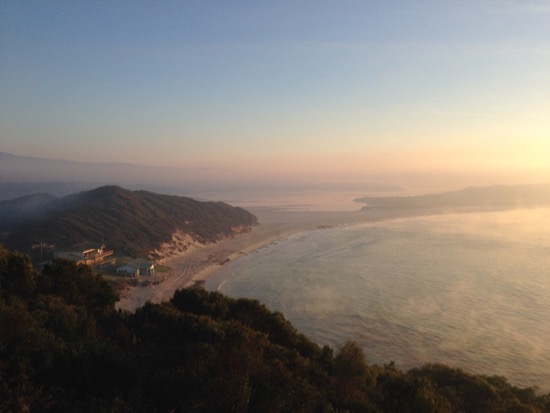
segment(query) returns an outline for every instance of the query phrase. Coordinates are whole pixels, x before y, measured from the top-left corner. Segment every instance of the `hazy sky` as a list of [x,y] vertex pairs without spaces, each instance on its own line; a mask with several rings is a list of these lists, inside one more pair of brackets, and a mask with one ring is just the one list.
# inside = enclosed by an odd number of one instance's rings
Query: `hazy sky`
[[547,0],[371,1],[340,0],[336,1],[31,1],[0,1],[0,91],[1,151],[22,155],[104,162],[116,161],[151,165],[224,167],[275,174],[301,171],[314,176],[331,173],[375,175],[395,171],[427,171],[434,174],[459,171],[525,175],[527,180],[550,180],[550,4]]

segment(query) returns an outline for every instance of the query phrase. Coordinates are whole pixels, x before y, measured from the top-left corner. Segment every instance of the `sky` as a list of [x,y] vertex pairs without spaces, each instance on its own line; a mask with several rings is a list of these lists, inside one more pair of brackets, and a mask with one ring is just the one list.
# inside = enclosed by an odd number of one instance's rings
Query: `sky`
[[416,175],[426,177],[463,176],[465,183],[515,181],[550,182],[550,3],[546,1],[479,0],[367,1],[344,0],[218,1],[4,1],[0,2],[0,151],[19,155],[93,162],[119,162],[170,167],[213,168],[272,177],[308,176],[321,181],[331,175],[353,180]]

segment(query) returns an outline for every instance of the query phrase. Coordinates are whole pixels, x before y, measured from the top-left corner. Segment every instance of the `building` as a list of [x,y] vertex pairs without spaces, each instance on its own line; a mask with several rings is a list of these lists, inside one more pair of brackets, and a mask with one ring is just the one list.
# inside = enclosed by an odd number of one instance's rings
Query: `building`
[[53,254],[54,258],[62,258],[74,261],[80,264],[93,265],[103,263],[106,258],[113,255],[113,250],[106,250],[104,245],[100,245],[89,242],[84,242],[82,243],[76,244],[68,248],[62,248],[55,250]]
[[138,258],[138,259],[132,261],[123,266],[117,268],[117,274],[124,275],[134,276],[147,275],[151,276],[154,275],[155,266],[153,262]]

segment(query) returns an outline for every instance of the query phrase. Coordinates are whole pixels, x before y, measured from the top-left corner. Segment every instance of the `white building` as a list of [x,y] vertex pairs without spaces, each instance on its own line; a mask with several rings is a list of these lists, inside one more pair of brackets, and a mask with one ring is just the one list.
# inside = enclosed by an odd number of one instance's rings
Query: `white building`
[[153,262],[138,258],[138,259],[132,261],[123,266],[117,267],[117,274],[124,275],[136,276],[145,275],[150,275],[148,276],[154,275],[154,266],[155,266]]

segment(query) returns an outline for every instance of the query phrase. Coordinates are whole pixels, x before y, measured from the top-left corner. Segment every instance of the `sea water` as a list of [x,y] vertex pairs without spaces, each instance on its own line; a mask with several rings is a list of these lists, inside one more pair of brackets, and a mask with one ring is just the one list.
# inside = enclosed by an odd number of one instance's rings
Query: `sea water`
[[337,347],[348,340],[354,340],[362,346],[369,361],[378,364],[395,361],[398,367],[406,369],[430,362],[440,362],[475,373],[506,376],[514,385],[535,386],[550,392],[550,209],[485,213],[455,214],[396,220],[304,232],[245,256],[227,266],[208,281],[206,287],[232,296],[258,299],[273,310],[282,312],[298,330],[319,344]]

